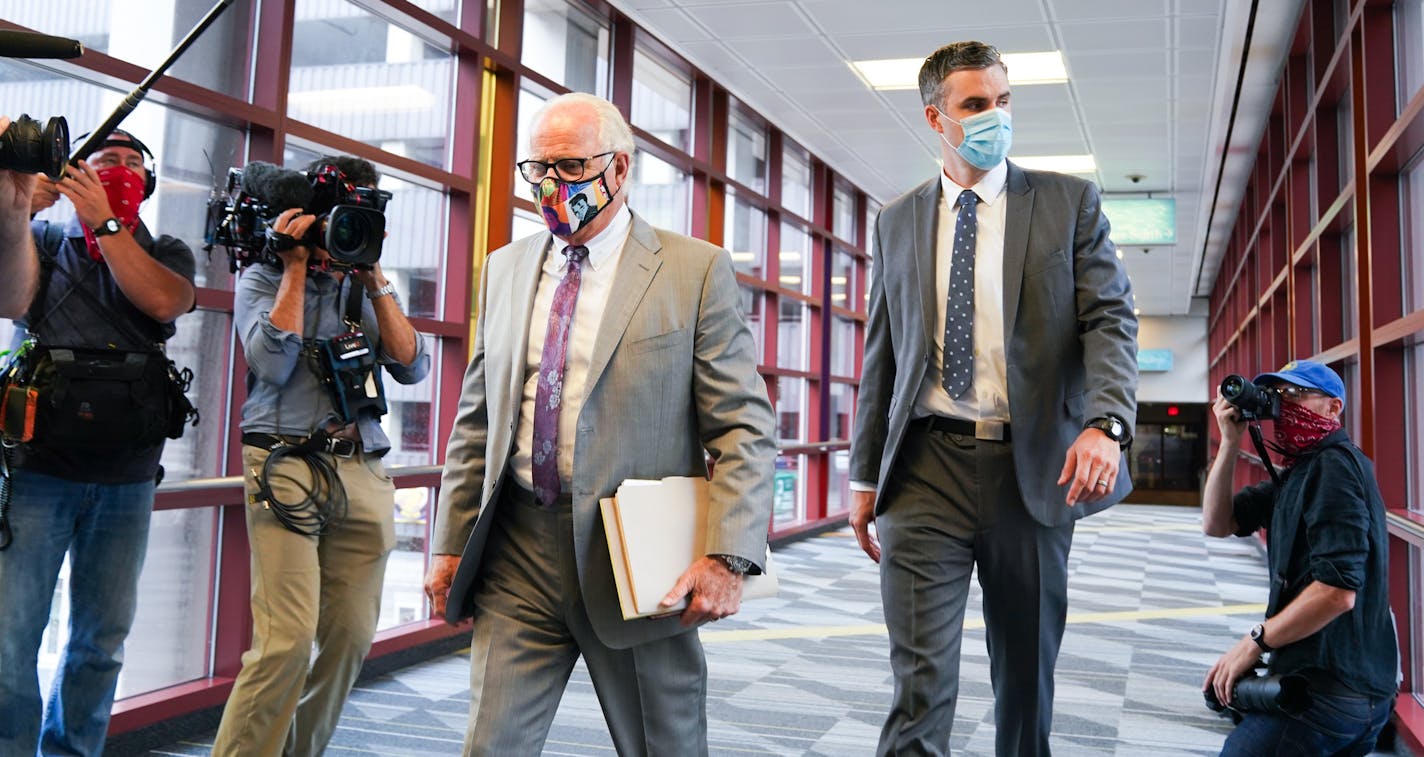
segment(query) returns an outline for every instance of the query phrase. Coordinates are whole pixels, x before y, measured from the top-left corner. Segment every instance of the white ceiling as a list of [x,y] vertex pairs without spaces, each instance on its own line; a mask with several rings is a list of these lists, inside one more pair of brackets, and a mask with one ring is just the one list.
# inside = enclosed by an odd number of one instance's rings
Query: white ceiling
[[[1215,194],[1226,122],[1235,94],[1249,3],[1245,0],[674,0],[610,0],[617,7],[878,200],[886,202],[936,174],[938,167],[937,135],[925,124],[917,91],[872,91],[848,68],[847,60],[921,57],[952,40],[979,39],[1007,53],[1061,50],[1069,76],[1068,83],[1014,87],[1014,157],[1093,153],[1099,166],[1095,179],[1107,196],[1175,198],[1178,244],[1170,247],[1126,248],[1123,256],[1143,315],[1192,314],[1192,296],[1209,294],[1221,247],[1204,236],[1209,221],[1216,237],[1233,207],[1213,218],[1208,206]],[[1252,155],[1271,95],[1267,93],[1239,106],[1238,117],[1260,110],[1250,128],[1238,128],[1232,138],[1233,151]],[[1273,85],[1278,59],[1262,66],[1264,83]],[[1234,206],[1240,197],[1223,191],[1217,203]],[[1299,0],[1275,0],[1297,8]]]

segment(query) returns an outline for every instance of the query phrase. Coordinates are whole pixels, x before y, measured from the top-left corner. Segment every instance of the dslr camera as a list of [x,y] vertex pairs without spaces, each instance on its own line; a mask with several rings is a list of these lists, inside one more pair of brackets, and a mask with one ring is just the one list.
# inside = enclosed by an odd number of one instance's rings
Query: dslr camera
[[1272,420],[1280,416],[1281,397],[1276,391],[1256,385],[1242,376],[1233,374],[1226,377],[1220,387],[1221,396],[1239,410],[1243,421]]
[[332,267],[369,269],[379,260],[385,232],[384,208],[392,195],[388,191],[354,185],[335,164],[327,163],[307,173],[299,172],[258,161],[243,169],[229,168],[226,188],[209,199],[205,232],[205,251],[217,246],[226,248],[232,270],[258,262],[281,266],[281,260],[268,244],[275,240],[269,225],[281,212],[296,207],[318,218],[298,243],[327,249]]
[[22,173],[43,173],[56,182],[62,177],[69,150],[69,134],[67,122],[62,116],[51,117],[43,126],[36,120],[23,113],[0,135],[0,167]]
[[1313,702],[1307,678],[1298,674],[1272,675],[1262,675],[1249,672],[1234,684],[1232,692],[1232,703],[1226,706],[1217,699],[1214,689],[1209,688],[1203,691],[1206,706],[1214,712],[1223,713],[1228,710],[1233,714],[1252,712],[1292,715],[1298,715],[1306,711]]

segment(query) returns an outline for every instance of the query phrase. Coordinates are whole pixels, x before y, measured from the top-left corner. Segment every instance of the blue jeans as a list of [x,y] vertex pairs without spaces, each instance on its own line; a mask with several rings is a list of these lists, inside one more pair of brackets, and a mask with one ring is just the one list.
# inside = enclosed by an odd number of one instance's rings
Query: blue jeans
[[[0,714],[0,757],[30,757],[37,754],[96,755],[102,753],[122,657],[122,647],[135,615],[137,584],[145,553],[155,487],[154,481],[116,485],[79,483],[22,470],[12,471],[12,497],[9,515],[14,541],[0,556]],[[50,618],[59,571],[66,552],[70,553],[69,636],[43,715],[37,673],[39,647]]]
[[1335,693],[1327,694],[1311,691],[1312,705],[1298,716],[1262,713],[1247,713],[1226,740],[1220,755],[1251,757],[1269,757],[1275,755],[1294,757],[1317,755],[1363,756],[1373,751],[1374,744],[1393,709],[1394,697],[1375,698]]

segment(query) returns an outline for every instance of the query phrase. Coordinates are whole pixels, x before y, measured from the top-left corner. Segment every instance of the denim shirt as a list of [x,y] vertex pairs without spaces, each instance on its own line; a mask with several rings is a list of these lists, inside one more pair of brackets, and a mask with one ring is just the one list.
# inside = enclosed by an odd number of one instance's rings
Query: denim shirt
[[[282,276],[281,268],[260,263],[243,270],[235,289],[234,321],[248,367],[241,425],[244,432],[305,436],[339,421],[339,414],[303,352],[303,338],[326,339],[348,332],[344,317],[350,287],[362,286],[353,276],[341,277],[325,272],[310,272],[306,279],[303,302],[305,335],[281,329],[271,323],[270,314]],[[384,368],[399,384],[414,384],[429,374],[431,362],[424,339],[418,332],[416,358],[408,365],[401,364],[384,352],[373,304],[363,294],[360,326],[377,352],[376,372]],[[390,449],[390,442],[374,412],[363,412],[356,422],[365,451],[380,454]]]
[[1335,618],[1317,633],[1278,649],[1271,657],[1271,673],[1294,673],[1316,669],[1328,671],[1341,683],[1362,694],[1391,697],[1397,688],[1397,645],[1388,599],[1388,546],[1385,510],[1370,461],[1349,439],[1344,429],[1333,432],[1283,472],[1279,489],[1269,480],[1237,492],[1232,502],[1239,535],[1246,536],[1266,526],[1271,584],[1266,616],[1271,618],[1298,596],[1311,581],[1357,592],[1353,609]]

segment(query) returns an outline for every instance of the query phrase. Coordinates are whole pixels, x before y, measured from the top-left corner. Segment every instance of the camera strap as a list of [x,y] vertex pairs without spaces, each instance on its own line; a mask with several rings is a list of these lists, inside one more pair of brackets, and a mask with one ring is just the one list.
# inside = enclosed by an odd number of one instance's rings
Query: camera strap
[[[156,342],[140,335],[123,319],[118,317],[92,292],[82,285],[103,263],[90,260],[82,276],[77,277],[59,264],[51,249],[58,251],[60,245],[67,243],[63,235],[63,229],[48,221],[42,236],[44,244],[36,252],[39,259],[40,273],[39,287],[31,307],[28,330],[37,336],[40,324],[47,320],[71,294],[78,291],[97,312],[108,317],[108,322],[135,344],[141,345],[146,344],[152,345],[152,351],[163,352],[164,342]],[[55,305],[41,312],[55,270],[69,280],[70,287]]]
[[1249,432],[1262,464],[1267,470],[1274,485],[1279,488],[1281,484],[1280,475],[1271,461],[1268,452],[1259,423],[1253,422],[1248,425]]

